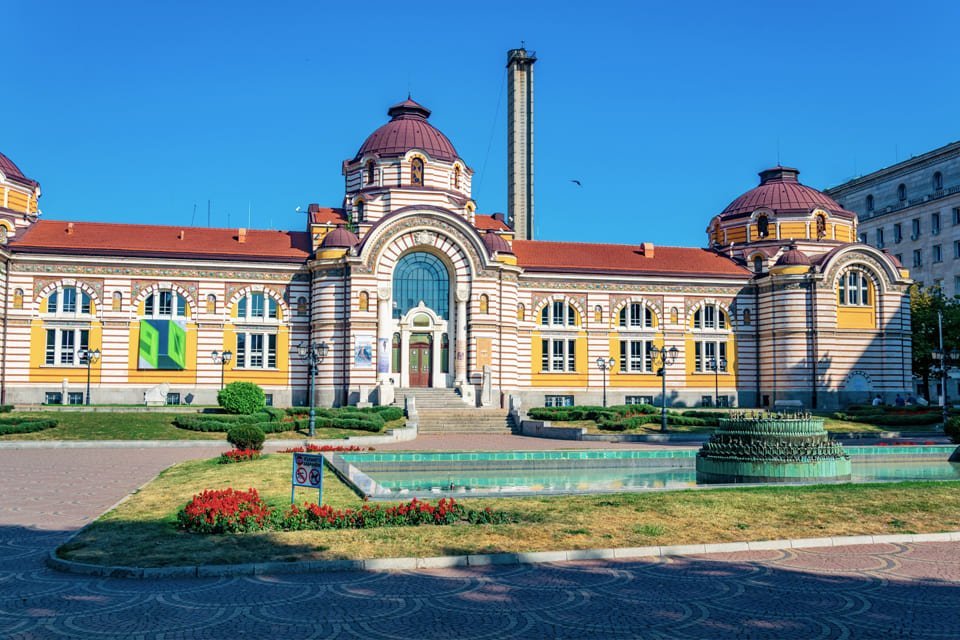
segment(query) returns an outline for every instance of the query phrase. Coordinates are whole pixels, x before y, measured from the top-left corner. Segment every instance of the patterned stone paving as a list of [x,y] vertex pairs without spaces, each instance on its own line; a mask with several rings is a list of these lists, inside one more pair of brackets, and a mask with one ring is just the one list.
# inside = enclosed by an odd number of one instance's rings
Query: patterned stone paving
[[344,573],[146,581],[84,577],[51,571],[42,562],[45,552],[165,466],[184,458],[213,455],[214,450],[0,450],[0,638],[354,638],[361,639],[432,638],[939,638],[960,638],[960,543],[885,544],[781,551],[759,551],[634,561],[597,561],[534,566],[480,567],[388,573]]

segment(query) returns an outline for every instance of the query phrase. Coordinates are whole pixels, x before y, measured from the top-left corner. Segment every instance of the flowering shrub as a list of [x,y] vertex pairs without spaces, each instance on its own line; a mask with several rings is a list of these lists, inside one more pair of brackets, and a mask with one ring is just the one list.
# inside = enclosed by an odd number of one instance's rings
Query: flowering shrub
[[258,459],[261,457],[261,452],[254,449],[233,449],[221,454],[218,460],[218,464],[224,464],[235,463]]
[[232,533],[264,530],[272,511],[261,499],[256,489],[241,491],[228,488],[221,490],[206,490],[192,499],[178,514],[178,522],[180,527],[185,530],[198,533]]
[[305,446],[298,446],[280,450],[279,453],[304,453],[327,452],[359,452],[366,451],[367,448],[354,445],[344,446],[346,445],[318,445],[309,443]]
[[407,503],[388,507],[365,504],[358,509],[335,509],[327,505],[305,503],[301,506],[291,505],[282,512],[273,510],[262,502],[255,489],[245,492],[227,489],[218,491],[208,490],[197,496],[178,513],[180,528],[197,533],[229,533],[259,531],[268,529],[283,530],[355,529],[396,526],[450,525],[462,522],[476,525],[509,523],[512,519],[505,513],[489,509],[469,509],[449,498],[441,499],[435,504],[414,499]]

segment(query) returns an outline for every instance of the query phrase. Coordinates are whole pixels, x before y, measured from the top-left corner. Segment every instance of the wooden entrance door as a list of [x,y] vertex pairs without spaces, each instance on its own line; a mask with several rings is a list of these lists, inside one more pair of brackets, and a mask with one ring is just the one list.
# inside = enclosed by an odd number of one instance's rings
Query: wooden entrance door
[[409,349],[409,383],[411,387],[429,387],[431,383],[432,355],[431,337],[426,334],[414,334],[410,336]]

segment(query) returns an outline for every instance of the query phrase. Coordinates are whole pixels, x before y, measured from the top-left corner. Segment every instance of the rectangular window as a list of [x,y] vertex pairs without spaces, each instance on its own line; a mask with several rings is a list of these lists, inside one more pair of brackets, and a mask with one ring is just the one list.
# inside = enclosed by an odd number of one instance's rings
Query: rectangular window
[[277,338],[276,334],[268,334],[267,364],[268,368],[277,368]]
[[553,310],[552,325],[563,325],[564,319],[564,302],[560,301],[553,301]]
[[960,241],[954,241],[953,246],[953,255],[954,259],[960,259]]
[[172,392],[168,392],[166,395],[166,405],[181,405],[181,397],[180,393]]
[[90,296],[86,293],[81,291],[81,314],[89,314],[91,311],[91,300]]
[[260,318],[264,317],[264,293],[253,293],[250,297],[250,316],[253,317]]
[[953,208],[952,213],[953,225],[957,225],[960,224],[960,207],[956,207],[958,208]]
[[922,254],[921,249],[917,249],[913,251],[913,267],[920,267],[922,264]]
[[901,223],[895,223],[893,227],[894,239],[894,243],[900,243],[902,240],[902,227]]
[[158,316],[173,316],[173,295],[171,291],[161,291],[159,294],[159,301]]
[[695,371],[703,371],[703,343],[698,341],[699,342],[695,342]]
[[545,407],[559,407],[574,406],[574,399],[572,395],[545,395]]
[[560,340],[554,340],[552,343],[552,350],[551,371],[564,371],[564,341]]
[[960,295],[960,276],[954,276],[954,295]]
[[940,212],[935,212],[931,214],[931,233],[935,235],[940,234],[941,224]]
[[867,233],[863,232],[859,234],[859,239],[860,243],[865,244],[867,244]]
[[273,399],[273,394],[265,394],[265,402],[266,406],[270,406],[270,407],[274,406]]
[[268,298],[268,317],[272,319],[278,318],[278,306],[277,302],[272,298]]
[[625,404],[628,405],[646,404],[653,405],[653,396],[633,395],[626,395],[625,398]]
[[884,244],[884,231],[881,227],[875,230],[876,240],[876,246],[879,248],[883,248]]
[[249,335],[250,341],[248,366],[254,368],[262,368],[264,361],[264,335],[254,333]]
[[152,294],[145,299],[144,304],[144,315],[149,317],[154,315],[154,300],[155,296]]
[[86,363],[78,355],[78,351],[88,349],[89,330],[83,329],[46,329],[45,358],[44,362],[48,365],[65,365],[72,366]]
[[67,330],[61,330],[59,343],[60,345],[59,364],[73,365],[75,356],[75,335],[73,331]]
[[941,245],[934,245],[932,248],[932,261],[935,263],[940,263],[942,260],[942,250]]
[[68,392],[67,396],[68,398],[67,404],[72,405],[84,405],[84,392]]
[[572,339],[542,339],[542,361],[541,363],[543,372],[556,372],[575,371],[576,364],[575,359],[575,351],[576,341]]
[[56,350],[57,342],[55,329],[46,329],[46,336],[45,364],[50,365],[56,365]]
[[920,237],[920,218],[914,218],[911,222],[911,231],[912,235],[910,239],[915,240]]
[[848,275],[848,305],[859,305],[859,292],[860,276],[859,272],[851,271]]
[[575,340],[567,340],[567,358],[568,356],[567,364],[568,366],[567,371],[572,372],[576,370],[575,356],[576,352],[576,344]]
[[703,395],[705,396],[701,396],[701,404],[700,402],[701,407],[713,407],[713,397],[708,395]]
[[58,405],[63,403],[62,392],[45,392],[45,396],[44,403],[49,405],[54,404]]
[[719,366],[721,372],[725,372],[728,370],[727,355],[727,344],[724,342],[719,342],[718,344],[720,361]]
[[72,287],[65,287],[62,292],[62,313],[76,313],[76,289]]
[[180,317],[186,317],[186,299],[180,295],[176,295],[177,309],[177,315]]
[[651,328],[654,326],[653,321],[653,311],[649,308],[644,308],[644,326],[647,328]]
[[243,297],[238,300],[237,307],[237,316],[240,318],[245,318],[247,315],[247,297]]
[[246,362],[246,333],[238,333],[236,337],[237,337],[236,353],[235,358],[236,366],[240,367],[244,367]]
[[545,339],[541,341],[541,352],[542,356],[541,365],[541,371],[545,372],[550,371],[550,340]]
[[704,323],[703,321],[704,328],[715,328],[716,324],[715,319],[715,307],[711,306],[706,306],[703,308],[704,316]]

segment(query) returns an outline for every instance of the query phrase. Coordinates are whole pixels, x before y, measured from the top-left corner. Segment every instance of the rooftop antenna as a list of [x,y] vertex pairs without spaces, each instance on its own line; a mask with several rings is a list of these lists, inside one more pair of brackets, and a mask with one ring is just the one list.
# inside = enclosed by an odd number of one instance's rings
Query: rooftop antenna
[[208,198],[207,217],[207,227],[209,228],[211,225],[211,202]]
[[252,206],[252,202],[248,200],[248,221],[247,228],[251,228],[251,218]]
[[230,228],[231,224],[230,223],[230,213],[228,210],[227,215],[227,228]]
[[780,139],[778,135],[777,140],[777,167],[781,166],[780,144]]
[[193,208],[193,214],[192,212],[190,227],[194,226],[196,211],[197,207],[196,203],[194,203]]

